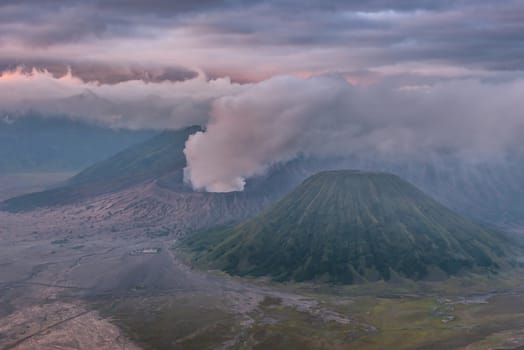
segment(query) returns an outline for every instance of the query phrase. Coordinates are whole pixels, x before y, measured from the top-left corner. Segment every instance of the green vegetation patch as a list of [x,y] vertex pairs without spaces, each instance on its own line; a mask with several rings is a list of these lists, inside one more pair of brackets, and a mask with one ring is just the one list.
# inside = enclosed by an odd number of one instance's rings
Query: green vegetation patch
[[145,349],[166,350],[176,348],[192,350],[214,349],[221,344],[234,339],[237,330],[234,316],[223,307],[221,300],[199,293],[190,293],[186,295],[109,299],[99,300],[94,304],[96,308],[103,316],[111,318],[133,340]]

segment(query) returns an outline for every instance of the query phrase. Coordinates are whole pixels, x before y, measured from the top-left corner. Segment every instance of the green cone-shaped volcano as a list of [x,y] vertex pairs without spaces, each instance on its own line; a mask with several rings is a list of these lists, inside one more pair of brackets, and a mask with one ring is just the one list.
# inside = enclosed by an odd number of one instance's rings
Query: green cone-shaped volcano
[[353,171],[326,171],[310,177],[293,191],[257,217],[233,228],[201,232],[187,239],[184,244],[196,252],[195,259],[232,274],[259,276],[271,276],[278,280],[322,280],[338,283],[346,283],[382,279],[387,280],[396,275],[414,279],[421,279],[431,274],[450,275],[463,271],[494,271],[506,262],[511,248],[507,240],[498,233],[475,223],[449,210],[413,186],[394,175]]

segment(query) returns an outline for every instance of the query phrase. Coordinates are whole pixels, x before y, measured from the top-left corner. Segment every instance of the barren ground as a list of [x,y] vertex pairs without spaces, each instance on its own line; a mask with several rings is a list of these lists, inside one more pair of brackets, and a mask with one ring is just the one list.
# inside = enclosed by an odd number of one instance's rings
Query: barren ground
[[[183,231],[174,216],[150,212],[151,207],[135,208],[132,216],[124,210],[126,201],[140,195],[141,191],[97,198],[88,203],[19,214],[0,213],[0,349],[386,349],[515,349],[524,346],[524,283],[521,270],[498,276],[473,276],[450,280],[443,283],[399,284],[378,283],[370,285],[342,287],[319,285],[278,284],[263,280],[246,280],[194,269],[185,265],[179,251],[172,248]],[[143,254],[145,248],[161,248],[157,254]]]

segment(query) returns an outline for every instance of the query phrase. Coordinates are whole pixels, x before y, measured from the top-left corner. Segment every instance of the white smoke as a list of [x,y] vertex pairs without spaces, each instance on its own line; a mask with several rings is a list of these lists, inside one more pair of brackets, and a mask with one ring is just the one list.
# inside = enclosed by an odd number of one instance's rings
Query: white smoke
[[378,86],[365,88],[352,86],[338,76],[320,76],[307,79],[286,76],[275,78],[253,85],[236,95],[219,98],[214,102],[210,121],[206,130],[190,137],[186,144],[185,152],[188,164],[185,177],[195,188],[213,192],[241,191],[247,178],[263,173],[273,163],[289,160],[301,154],[319,156],[344,156],[354,154],[385,157],[422,156],[439,151],[452,152],[464,157],[495,157],[512,147],[518,146],[524,131],[524,81],[518,81],[494,84],[471,80],[456,81],[427,86],[405,88]]

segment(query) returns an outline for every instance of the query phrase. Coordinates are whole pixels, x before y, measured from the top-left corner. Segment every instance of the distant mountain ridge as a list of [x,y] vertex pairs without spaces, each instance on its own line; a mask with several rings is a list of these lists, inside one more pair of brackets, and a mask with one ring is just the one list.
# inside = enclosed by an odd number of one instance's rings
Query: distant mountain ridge
[[124,150],[109,158],[99,162],[85,169],[73,177],[60,187],[40,192],[32,193],[9,199],[3,203],[3,209],[11,211],[25,211],[45,206],[63,205],[77,202],[90,197],[112,192],[116,192],[137,184],[158,179],[167,174],[178,177],[181,182],[186,161],[182,151],[188,136],[201,129],[197,125],[177,131],[165,131],[154,137]]
[[[290,191],[307,177],[324,170],[351,169],[392,173],[412,183],[444,205],[462,214],[479,221],[504,226],[524,226],[524,156],[512,155],[498,161],[468,162],[448,154],[433,154],[421,159],[384,159],[362,156],[322,159],[307,157],[301,157],[286,163],[274,164],[265,174],[248,179],[244,193],[208,194],[210,198],[234,198],[240,208],[252,208],[236,211],[238,220],[254,214],[252,210],[268,205]],[[199,127],[189,132],[182,130],[170,131],[137,144],[114,156],[90,166],[69,181],[66,187],[13,199],[0,205],[1,208],[13,211],[30,210],[42,207],[76,203],[98,195],[117,192],[145,182],[154,182],[160,189],[177,193],[192,193],[192,187],[183,181],[183,169],[186,165],[183,151],[186,138]]]
[[77,171],[108,157],[132,145],[143,141],[153,136],[157,132],[151,130],[137,131],[104,127],[60,117],[44,117],[37,115],[29,115],[15,118],[6,116],[0,119],[0,173],[31,172],[50,172]]
[[387,160],[362,157],[357,157],[340,161],[340,167],[370,171],[378,171],[392,173],[416,185],[441,203],[458,212],[479,221],[504,226],[524,226],[524,154],[520,153],[509,154],[502,158],[480,161],[468,161],[452,155],[440,154],[427,155],[424,159],[402,160],[391,159]]
[[186,160],[183,152],[185,143],[190,135],[202,129],[198,125],[182,129],[165,131],[141,143],[135,145],[85,169],[73,177],[60,187],[9,199],[0,204],[0,209],[14,212],[27,211],[43,207],[57,206],[75,203],[104,194],[114,193],[147,183],[154,183],[157,189],[153,192],[168,191],[173,195],[179,194],[186,201],[204,201],[210,210],[206,215],[209,219],[202,222],[210,222],[213,217],[220,222],[221,216],[231,221],[239,220],[253,215],[261,209],[273,202],[310,174],[319,164],[311,164],[299,160],[273,166],[268,173],[248,180],[244,192],[218,193],[194,192],[190,185],[184,182],[183,170],[186,166]]
[[196,253],[195,261],[236,275],[270,276],[279,281],[292,280],[298,281],[321,280],[336,283],[351,283],[359,281],[388,280],[396,275],[413,279],[456,274],[465,271],[495,271],[507,263],[507,255],[511,255],[512,247],[502,235],[468,220],[444,207],[418,189],[394,175],[356,171],[326,171],[308,178],[302,184],[271,207],[252,219],[231,228],[205,230],[188,237],[184,244]]

